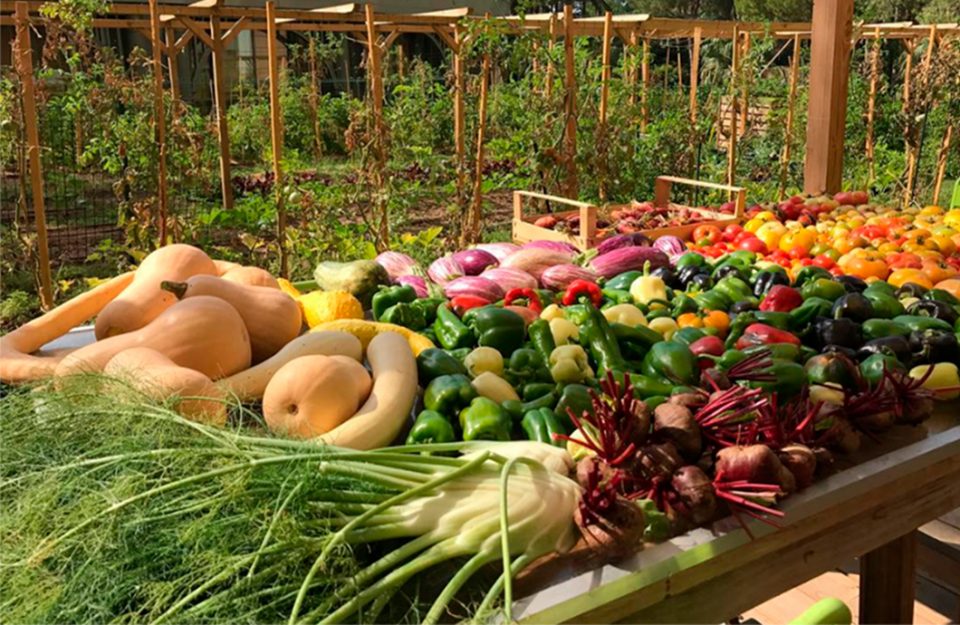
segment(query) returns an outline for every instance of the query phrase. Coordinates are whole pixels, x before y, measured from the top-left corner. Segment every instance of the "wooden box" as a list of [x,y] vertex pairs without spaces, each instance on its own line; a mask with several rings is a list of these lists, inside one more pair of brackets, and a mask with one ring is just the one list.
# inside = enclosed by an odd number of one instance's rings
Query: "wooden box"
[[[535,240],[550,240],[570,243],[583,250],[593,248],[606,237],[616,235],[615,231],[597,228],[598,206],[566,198],[527,191],[514,191],[512,233],[514,242],[523,243]],[[657,176],[654,186],[654,205],[659,207],[684,208],[704,216],[705,220],[684,225],[640,231],[652,239],[669,235],[686,239],[698,225],[716,225],[720,227],[742,221],[745,210],[746,190],[742,187],[706,182],[671,176]],[[735,204],[735,210],[733,215],[697,208],[687,207],[670,201],[673,184],[717,190],[727,191]],[[580,219],[579,235],[535,226],[534,222],[547,214],[561,220],[576,214]],[[524,215],[525,205],[532,201],[539,201],[546,204],[549,212],[529,215]],[[628,205],[608,205],[605,210],[617,209]]]

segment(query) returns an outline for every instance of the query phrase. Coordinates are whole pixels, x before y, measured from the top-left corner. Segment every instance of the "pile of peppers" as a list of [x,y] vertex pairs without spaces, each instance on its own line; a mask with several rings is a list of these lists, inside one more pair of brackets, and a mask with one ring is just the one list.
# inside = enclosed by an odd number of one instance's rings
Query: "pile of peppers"
[[[427,335],[438,346],[421,352],[417,359],[422,402],[407,439],[409,443],[527,439],[563,446],[558,437],[574,433],[574,418],[595,410],[590,396],[606,373],[629,374],[635,394],[651,409],[676,394],[712,392],[704,370],[731,376],[741,384],[775,394],[780,403],[816,387],[838,389],[877,384],[891,371],[918,378],[944,400],[960,396],[960,301],[948,292],[908,283],[898,288],[880,280],[869,283],[851,276],[836,277],[818,266],[806,266],[792,275],[779,265],[759,261],[753,252],[737,251],[714,261],[692,251],[681,255],[672,267],[626,272],[606,280],[574,280],[565,290],[513,289],[496,303],[477,298],[418,298],[411,286],[385,286],[372,298],[372,314],[377,320],[398,324]],[[763,370],[745,370],[761,352]]]

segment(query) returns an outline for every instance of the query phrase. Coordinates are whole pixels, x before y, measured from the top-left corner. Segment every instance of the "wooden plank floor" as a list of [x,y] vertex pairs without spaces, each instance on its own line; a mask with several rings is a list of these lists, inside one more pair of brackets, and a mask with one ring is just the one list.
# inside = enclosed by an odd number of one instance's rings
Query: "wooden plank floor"
[[[765,625],[771,625],[788,622],[816,602],[826,597],[834,597],[843,601],[849,606],[854,617],[854,623],[858,622],[859,585],[858,564],[854,562],[841,570],[830,571],[768,601],[745,613],[743,618],[753,618]],[[917,599],[914,612],[914,623],[918,625],[944,625],[950,623],[957,623],[957,618],[960,613],[960,597],[925,579],[919,578],[917,585]]]

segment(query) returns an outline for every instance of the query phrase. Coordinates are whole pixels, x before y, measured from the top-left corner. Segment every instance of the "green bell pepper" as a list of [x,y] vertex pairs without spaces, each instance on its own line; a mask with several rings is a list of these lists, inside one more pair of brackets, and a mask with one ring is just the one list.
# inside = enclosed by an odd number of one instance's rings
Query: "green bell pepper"
[[789,312],[788,327],[791,331],[801,331],[811,323],[818,317],[829,317],[832,312],[833,302],[827,299],[815,296],[811,296],[804,301],[801,305]]
[[604,289],[620,290],[629,292],[630,286],[633,282],[635,280],[643,275],[643,271],[628,271],[615,276],[605,282]]
[[663,340],[663,337],[657,332],[645,326],[637,326],[633,327],[618,323],[611,323],[610,327],[616,339],[621,343],[629,343],[647,349],[654,344]]
[[553,411],[548,408],[539,408],[525,413],[521,422],[521,426],[529,440],[549,444],[560,447],[565,446],[565,441],[553,438],[558,434],[567,434],[562,424]]
[[379,317],[379,321],[393,324],[408,328],[416,331],[424,329],[427,324],[425,310],[408,303],[401,302],[393,305],[385,310]]
[[856,365],[853,361],[836,353],[823,353],[810,358],[803,366],[810,384],[835,384],[845,387],[852,385],[856,374],[853,370]]
[[556,347],[555,340],[548,321],[544,319],[537,319],[528,326],[527,330],[530,341],[533,347],[540,355],[544,363],[547,363],[551,354]]
[[724,311],[728,310],[735,300],[733,300],[727,295],[716,288],[696,294],[693,298],[699,309],[704,311],[711,310],[720,310]]
[[601,292],[609,305],[614,305],[624,303],[633,303],[633,299],[629,291],[630,290],[619,289],[615,289],[607,287],[602,289]]
[[372,296],[371,303],[371,310],[375,320],[380,321],[385,312],[390,308],[401,303],[411,303],[417,299],[417,294],[413,287],[408,285],[397,285],[395,286],[383,286]]
[[688,346],[707,335],[703,329],[692,327],[686,327],[678,330],[672,335],[671,340],[681,342]]
[[912,330],[906,325],[890,319],[871,319],[864,322],[861,326],[863,337],[865,341],[891,336],[901,336],[908,337]]
[[943,289],[934,288],[927,291],[921,298],[925,300],[939,301],[955,307],[960,306],[960,300],[959,300],[949,292]]
[[647,400],[648,398],[658,396],[668,396],[672,393],[673,385],[669,382],[659,378],[634,373],[630,375],[630,382],[633,388],[634,396]]
[[507,363],[505,378],[516,387],[532,381],[545,382],[552,379],[546,365],[546,361],[542,358],[537,350],[528,348],[515,349]]
[[799,270],[794,280],[794,286],[797,288],[801,288],[808,282],[813,280],[822,278],[824,279],[833,280],[834,276],[828,271],[820,267],[809,265]]
[[898,315],[892,320],[906,327],[911,331],[921,331],[929,329],[935,329],[949,331],[953,331],[952,326],[944,320],[933,317],[910,315]]
[[417,309],[422,310],[426,321],[426,325],[430,326],[435,322],[438,308],[446,303],[446,298],[422,298],[410,303],[410,306]]
[[609,323],[600,311],[592,306],[586,306],[586,313],[580,326],[580,341],[587,346],[598,368],[598,374],[608,370],[621,371],[626,370],[626,365],[613,331]]
[[821,298],[832,302],[844,295],[847,291],[842,284],[836,280],[824,278],[814,278],[805,283],[801,289],[800,292],[804,300],[814,297]]
[[755,311],[754,314],[757,322],[765,324],[781,330],[789,330],[790,324],[790,315],[788,312],[772,311]]
[[675,318],[682,314],[692,312],[697,312],[700,308],[700,307],[695,299],[683,292],[676,292],[671,300],[671,315]]
[[432,380],[441,376],[459,374],[464,375],[468,372],[462,362],[441,348],[429,348],[422,351],[417,357],[418,376],[420,384],[425,387]]
[[877,353],[871,355],[860,363],[859,369],[862,376],[872,387],[876,385],[882,380],[884,369],[891,371],[898,371],[902,373],[906,373],[906,367],[894,356],[887,354]]
[[696,252],[686,252],[676,259],[675,266],[677,270],[688,266],[703,267],[707,264],[706,259],[704,256]]
[[512,311],[494,306],[484,306],[471,309],[464,314],[463,321],[475,332],[480,346],[487,346],[498,350],[506,357],[523,344],[526,331],[526,326],[523,318],[518,314]]
[[594,414],[593,402],[590,388],[581,384],[569,384],[564,386],[557,404],[555,410],[558,417],[568,429],[572,429],[573,424],[569,416],[569,412],[573,412],[579,419],[584,413]]
[[433,443],[444,443],[456,441],[456,437],[453,425],[440,413],[430,410],[423,410],[417,417],[406,439],[406,445]]
[[444,348],[450,350],[469,347],[473,345],[475,339],[472,330],[464,324],[450,308],[449,305],[443,305],[438,307],[433,328],[438,341]]
[[668,397],[663,395],[654,395],[643,399],[645,406],[646,404],[647,409],[652,411],[656,409],[656,407],[668,401]]
[[680,342],[672,341],[663,341],[652,346],[643,359],[641,364],[642,374],[657,378],[665,378],[679,384],[695,384],[699,377],[699,368],[695,357],[687,345]]
[[725,347],[728,349],[732,348],[743,334],[746,328],[750,325],[757,322],[756,313],[759,311],[748,311],[737,314],[733,318],[725,342]]
[[460,411],[459,418],[464,441],[481,440],[510,441],[511,437],[512,423],[508,413],[494,401],[485,397],[475,397],[468,406]]
[[878,280],[869,284],[864,291],[864,295],[868,292],[878,292],[887,294],[892,296],[896,296],[896,287],[885,281]]
[[733,276],[727,276],[717,282],[712,291],[722,293],[732,303],[753,297],[753,293],[749,284],[740,278]]
[[904,314],[905,308],[895,296],[877,291],[870,291],[866,290],[862,293],[872,305],[875,318],[890,319]]
[[552,390],[550,393],[529,401],[507,400],[501,403],[501,407],[509,414],[513,421],[519,422],[524,414],[532,410],[537,410],[543,408],[552,409],[557,403],[557,396]]
[[523,401],[526,402],[530,401],[552,393],[556,390],[556,384],[543,382],[533,382],[525,384],[522,388],[521,395]]
[[438,377],[432,380],[425,389],[423,400],[424,407],[429,410],[433,410],[442,414],[452,415],[469,404],[478,395],[467,376],[462,374],[452,374]]
[[788,361],[797,361],[801,352],[801,347],[791,343],[773,343],[771,344],[753,346],[742,350],[745,356],[750,356],[758,352],[764,351],[768,351],[771,357],[776,359]]
[[[747,355],[744,350],[729,348],[731,349],[726,349],[720,357],[715,360],[715,367],[722,371],[726,371],[738,363],[745,359]],[[760,347],[770,347],[768,346],[757,346]]]
[[750,382],[749,386],[753,388],[762,388],[769,392],[776,392],[779,399],[787,399],[799,393],[808,383],[806,372],[803,365],[793,362],[774,359],[770,371],[776,379],[772,382]]

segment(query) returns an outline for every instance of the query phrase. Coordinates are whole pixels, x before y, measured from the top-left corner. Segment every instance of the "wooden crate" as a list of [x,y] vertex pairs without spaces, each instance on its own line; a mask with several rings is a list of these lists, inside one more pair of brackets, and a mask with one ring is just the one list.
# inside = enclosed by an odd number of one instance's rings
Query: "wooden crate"
[[[514,191],[512,227],[513,240],[519,244],[535,240],[547,240],[571,243],[582,250],[593,248],[607,236],[614,236],[615,232],[597,227],[598,208],[594,205],[566,198],[527,191]],[[702,225],[716,225],[720,227],[742,221],[745,210],[746,190],[742,187],[700,181],[672,176],[657,176],[654,186],[654,205],[660,207],[685,208],[707,217],[705,221],[664,228],[643,230],[644,234],[652,239],[669,235],[686,239],[696,227]],[[674,184],[710,189],[727,191],[735,204],[735,211],[733,215],[703,209],[687,207],[670,201],[671,192]],[[551,216],[562,219],[575,214],[580,216],[580,234],[576,235],[536,226],[532,223],[542,216]],[[551,212],[524,215],[525,204],[537,200],[545,203]],[[608,210],[627,205],[609,205]]]

